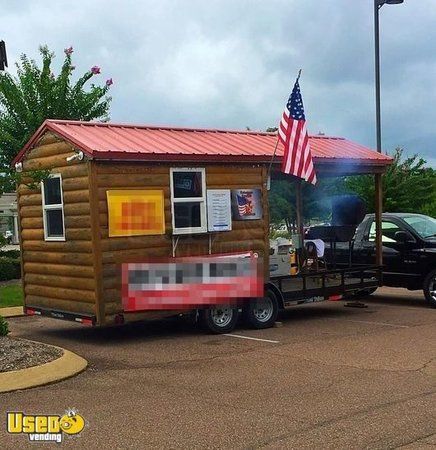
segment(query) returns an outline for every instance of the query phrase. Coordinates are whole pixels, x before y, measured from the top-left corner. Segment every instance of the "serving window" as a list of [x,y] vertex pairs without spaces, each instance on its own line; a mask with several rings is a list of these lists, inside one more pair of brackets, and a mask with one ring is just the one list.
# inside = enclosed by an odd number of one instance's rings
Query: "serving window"
[[171,197],[172,220],[173,234],[184,234],[203,233],[207,232],[206,205],[206,193],[205,172],[205,168],[170,168],[170,175]]
[[43,222],[44,230],[44,239],[47,241],[65,241],[64,211],[63,202],[62,179],[60,174],[55,174],[41,183],[42,189]]

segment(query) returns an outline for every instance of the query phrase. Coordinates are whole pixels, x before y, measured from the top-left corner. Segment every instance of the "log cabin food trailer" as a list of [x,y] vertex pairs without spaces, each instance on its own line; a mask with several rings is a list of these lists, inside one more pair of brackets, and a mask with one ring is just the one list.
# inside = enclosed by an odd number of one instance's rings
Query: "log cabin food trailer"
[[[213,332],[227,332],[235,326],[238,314],[242,312],[250,325],[259,328],[271,327],[279,309],[293,304],[329,298],[351,291],[379,285],[379,272],[376,265],[370,267],[326,268],[306,272],[300,269],[296,275],[269,273],[270,254],[268,202],[269,168],[276,141],[275,133],[197,129],[54,120],[46,120],[12,162],[18,171],[22,171],[22,181],[18,188],[18,199],[25,312],[101,326],[172,315],[194,309]],[[310,140],[317,175],[375,174],[378,211],[381,215],[381,176],[392,159],[343,138],[312,136]],[[215,302],[205,294],[203,274],[194,273],[199,263],[208,264],[209,276],[219,265],[219,257],[224,261],[263,261],[262,273],[256,272],[263,282],[257,285],[249,264],[231,267],[239,278],[236,297],[244,302],[237,304],[223,300],[235,286],[227,285]],[[50,169],[51,175],[37,190],[31,190],[25,174],[35,169]],[[278,177],[282,155],[279,147],[270,174]],[[178,263],[175,280],[165,267],[172,267],[171,262]],[[175,289],[169,297],[167,283]]]

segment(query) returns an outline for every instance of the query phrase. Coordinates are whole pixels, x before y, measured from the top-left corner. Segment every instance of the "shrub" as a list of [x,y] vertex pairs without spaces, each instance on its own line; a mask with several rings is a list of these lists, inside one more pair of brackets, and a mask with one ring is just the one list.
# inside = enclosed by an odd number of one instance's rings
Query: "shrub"
[[0,281],[5,281],[13,279],[19,279],[21,276],[21,267],[19,258],[14,258],[0,257]]
[[0,336],[6,336],[9,332],[8,324],[6,320],[5,320],[3,316],[0,316]]
[[5,257],[15,259],[20,258],[20,251],[18,250],[10,250],[6,251],[0,251],[0,257]]

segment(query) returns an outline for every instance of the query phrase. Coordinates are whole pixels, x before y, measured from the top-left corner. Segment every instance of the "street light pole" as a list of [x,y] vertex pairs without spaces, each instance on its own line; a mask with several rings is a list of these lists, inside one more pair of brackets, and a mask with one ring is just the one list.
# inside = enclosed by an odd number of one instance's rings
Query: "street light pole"
[[376,101],[376,129],[377,151],[381,153],[382,149],[381,136],[381,112],[380,89],[380,56],[379,33],[379,11],[381,7],[385,4],[393,5],[396,4],[400,4],[404,2],[404,0],[374,0],[374,31],[375,53],[375,79]]
[[[380,94],[380,61],[379,38],[379,9],[385,4],[401,4],[405,0],[374,0],[374,22],[375,44],[375,77],[376,99],[376,128],[377,150],[380,154],[382,150],[381,135],[381,117]],[[378,173],[375,176],[375,213],[376,235],[376,264],[381,267],[383,263],[382,223],[382,209],[383,197],[382,174]]]
[[5,42],[2,40],[0,40],[0,71],[2,71],[8,66],[7,62],[6,49]]
[[379,10],[382,6],[378,0],[374,0],[374,30],[375,52],[375,81],[376,103],[376,133],[377,151],[381,153],[382,150],[381,145],[381,116],[380,93],[380,60],[379,37]]

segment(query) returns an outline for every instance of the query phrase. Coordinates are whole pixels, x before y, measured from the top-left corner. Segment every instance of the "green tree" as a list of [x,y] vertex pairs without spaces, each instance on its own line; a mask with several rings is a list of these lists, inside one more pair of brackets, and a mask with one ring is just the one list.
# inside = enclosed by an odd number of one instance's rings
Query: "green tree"
[[[433,201],[427,204],[426,204],[422,207],[420,212],[423,214],[436,218],[436,199],[433,200]],[[436,184],[434,187],[435,191],[436,189]]]
[[[271,183],[271,188],[269,193],[270,215],[270,221],[275,227],[284,222],[289,232],[295,231],[296,223],[296,195],[294,179],[290,176],[286,177],[284,175],[282,179],[273,179]],[[315,186],[309,183],[303,182],[302,189],[303,205],[303,218],[305,224],[310,224],[311,220],[322,221],[327,221],[330,217],[331,211],[329,199],[338,189],[337,183],[332,182],[332,179],[324,179],[320,178]]]
[[272,180],[269,195],[270,217],[270,221],[272,225],[277,227],[284,222],[289,232],[291,232],[295,226],[296,214],[295,186],[291,181],[281,180]]
[[[12,160],[45,119],[67,119],[88,121],[93,119],[108,120],[108,116],[111,98],[106,95],[112,83],[112,79],[108,79],[102,87],[91,83],[88,88],[87,82],[100,73],[100,68],[96,65],[73,82],[72,75],[75,68],[72,64],[73,47],[64,50],[65,56],[60,72],[56,77],[52,70],[52,65],[55,55],[45,46],[41,46],[39,50],[42,58],[42,67],[38,66],[36,62],[23,54],[16,65],[17,71],[16,77],[6,72],[0,72],[0,174],[0,193],[9,190],[14,190],[17,176],[10,166]],[[31,175],[37,181],[47,175],[43,172],[35,172]]]
[[[394,153],[393,158],[393,163],[388,169],[383,177],[383,210],[390,212],[408,212],[423,213],[435,215],[436,209],[436,173],[433,169],[426,167],[426,161],[417,155],[405,158],[403,149],[397,148]],[[374,178],[369,175],[360,176],[346,177],[344,180],[344,187],[346,192],[354,193],[360,196],[365,202],[369,212],[374,212],[375,207],[374,198]]]

